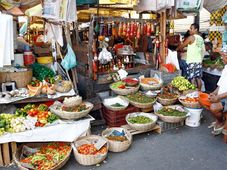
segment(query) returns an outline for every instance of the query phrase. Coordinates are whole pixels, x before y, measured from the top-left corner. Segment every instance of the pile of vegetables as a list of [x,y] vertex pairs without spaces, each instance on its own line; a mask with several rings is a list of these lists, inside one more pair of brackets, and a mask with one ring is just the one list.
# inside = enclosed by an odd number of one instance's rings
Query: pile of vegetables
[[126,136],[107,136],[109,137],[105,137],[109,140],[118,141],[122,142],[127,140]]
[[54,142],[56,143],[51,143],[43,145],[39,148],[37,152],[25,158],[20,160],[21,163],[26,164],[34,169],[39,170],[48,170],[59,164],[61,162],[65,160],[71,150],[71,146],[69,144],[60,142]]
[[41,81],[55,77],[54,76],[54,72],[49,68],[43,65],[36,63],[35,62],[32,66],[33,72],[33,77],[34,77],[39,80]]
[[80,105],[72,107],[68,107],[63,105],[63,106],[60,107],[62,108],[58,108],[64,111],[71,112],[80,112],[88,109],[89,108],[85,105],[87,104],[81,103]]
[[131,123],[136,124],[145,124],[153,122],[153,120],[145,116],[136,116],[135,117],[131,117],[127,120]]
[[209,67],[213,69],[216,68],[220,70],[222,70],[224,68],[225,64],[224,64],[222,59],[220,58],[222,57],[217,57],[216,59],[212,60],[213,59],[208,59],[203,61],[203,66],[205,67]]
[[174,78],[171,83],[173,87],[174,87],[180,90],[181,91],[189,90],[190,89],[195,90],[196,88],[196,86],[192,84],[186,79],[182,76],[178,76]]
[[195,103],[199,102],[199,98],[197,97],[194,98],[188,97],[180,99],[184,102],[191,103]]
[[180,111],[176,109],[165,107],[162,108],[162,109],[157,112],[157,113],[162,115],[165,116],[170,116],[183,117],[187,115],[187,113],[182,111]]
[[107,148],[108,147],[104,146],[99,150],[96,149],[94,145],[95,144],[84,144],[78,147],[77,148],[78,152],[81,154],[88,155],[92,155],[105,154],[107,152]]
[[3,135],[5,132],[14,133],[22,132],[26,130],[31,130],[36,128],[37,127],[42,127],[48,124],[50,124],[57,120],[59,118],[55,115],[48,111],[49,109],[47,105],[41,104],[37,106],[30,104],[28,104],[22,108],[18,108],[15,113],[16,114],[6,114],[4,113],[0,114],[0,135]]
[[134,94],[130,94],[125,97],[127,98],[131,101],[141,103],[153,103],[155,100],[155,98],[151,98],[146,96],[147,95],[140,93],[142,92],[138,92]]
[[113,107],[123,107],[125,106],[119,103],[115,103],[115,104],[110,105]]
[[131,78],[127,78],[121,81],[116,82],[112,84],[111,83],[111,88],[116,89],[124,89],[128,87],[129,88],[130,87],[134,87],[138,86],[139,82],[138,80]]

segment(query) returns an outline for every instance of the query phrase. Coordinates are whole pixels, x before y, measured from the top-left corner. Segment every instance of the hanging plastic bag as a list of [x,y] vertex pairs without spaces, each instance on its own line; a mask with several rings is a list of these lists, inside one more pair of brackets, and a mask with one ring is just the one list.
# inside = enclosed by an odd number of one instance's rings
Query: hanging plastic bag
[[71,69],[76,66],[77,63],[75,54],[70,45],[68,43],[67,46],[68,51],[66,55],[61,63],[61,64],[66,71],[70,70]]

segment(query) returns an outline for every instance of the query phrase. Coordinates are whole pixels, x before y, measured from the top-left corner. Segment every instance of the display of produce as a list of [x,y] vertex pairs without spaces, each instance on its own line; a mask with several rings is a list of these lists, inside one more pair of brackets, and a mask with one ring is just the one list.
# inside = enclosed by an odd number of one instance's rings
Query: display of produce
[[225,69],[224,68],[225,64],[224,64],[222,59],[220,58],[222,57],[218,57],[213,60],[211,59],[207,59],[203,61],[203,66],[206,68],[216,69],[215,68],[219,70]]
[[127,95],[126,97],[128,100],[139,103],[150,103],[155,102],[155,98],[152,98],[148,97],[144,94],[140,92],[136,92],[138,93]]
[[165,116],[170,116],[183,117],[187,115],[188,114],[184,111],[179,111],[179,110],[167,107],[163,107],[162,109],[157,112],[157,113],[162,115]]
[[160,84],[160,80],[156,78],[143,78],[139,80],[141,81],[140,82],[143,84],[152,85],[156,85]]
[[66,93],[70,91],[73,87],[72,88],[72,83],[69,81],[64,80],[60,80],[55,82],[55,87],[56,91],[62,93]]
[[79,106],[82,102],[82,97],[78,95],[74,97],[65,97],[63,103],[65,107],[74,107]]
[[71,151],[71,147],[70,144],[66,143],[58,142],[53,142],[55,143],[44,144],[39,148],[36,149],[38,150],[34,153],[26,155],[26,157],[19,160],[21,165],[27,168],[30,167],[29,169],[45,170],[49,170],[60,164],[62,162],[68,157]]
[[178,95],[171,93],[165,92],[161,94],[158,94],[158,97],[162,99],[173,99],[178,98]]
[[87,155],[95,155],[104,154],[108,151],[106,146],[101,147],[101,149],[97,150],[94,144],[84,144],[78,147],[77,148],[77,149],[80,154]]
[[192,84],[186,79],[182,76],[178,76],[176,77],[172,80],[171,85],[181,91],[189,90],[190,89],[195,90],[196,88],[196,86]]
[[122,97],[120,96],[116,96],[118,97],[114,97],[108,98],[103,100],[103,104],[106,108],[110,110],[115,111],[123,110],[127,108],[129,104],[129,102]]
[[46,79],[54,77],[54,72],[49,68],[43,65],[36,63],[35,62],[32,66],[33,72],[33,77],[34,77],[39,80],[42,81]]
[[139,85],[139,81],[135,79],[129,78],[127,78],[121,81],[116,82],[112,84],[111,83],[111,88],[116,89],[123,89],[135,87]]
[[122,80],[125,84],[127,86],[137,86],[139,83],[140,82],[136,79],[128,78],[126,78]]
[[138,124],[142,124],[151,123],[153,120],[145,116],[136,116],[134,117],[130,117],[128,120],[129,122],[134,124],[134,123]]

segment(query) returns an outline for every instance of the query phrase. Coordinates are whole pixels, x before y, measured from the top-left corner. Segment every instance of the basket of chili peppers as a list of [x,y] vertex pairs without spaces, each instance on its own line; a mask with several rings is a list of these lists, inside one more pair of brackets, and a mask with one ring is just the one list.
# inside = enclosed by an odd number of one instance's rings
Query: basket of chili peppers
[[53,142],[51,143],[27,143],[20,146],[14,155],[14,160],[16,164],[20,170],[28,170],[32,169],[43,170],[57,170],[63,167],[66,163],[69,160],[72,149],[70,143],[58,142]]
[[93,165],[98,164],[105,160],[105,159],[107,156],[108,151],[109,147],[108,141],[104,138],[100,136],[92,135],[90,136],[83,137],[78,140],[74,142],[73,147],[74,154],[75,158],[79,164],[84,165]]

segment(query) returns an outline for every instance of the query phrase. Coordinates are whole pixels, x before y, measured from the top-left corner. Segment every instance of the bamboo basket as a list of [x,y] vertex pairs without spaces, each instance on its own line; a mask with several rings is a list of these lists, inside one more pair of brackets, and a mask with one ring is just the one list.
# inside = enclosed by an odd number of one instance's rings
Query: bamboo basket
[[[49,144],[47,143],[27,143],[25,144],[24,144],[19,147],[14,155],[14,161],[20,170],[30,170],[27,168],[23,167],[21,163],[20,162],[20,157],[22,150],[23,146],[25,145],[32,148],[36,148],[39,147],[44,144]],[[71,153],[72,149],[72,146],[71,149],[67,154],[66,158],[50,169],[48,170],[57,170],[63,167],[67,162],[70,158]]]
[[[118,96],[119,97],[115,97],[115,100],[119,102],[121,105],[122,103],[122,107],[115,107],[111,106],[111,102],[112,104],[113,102],[109,100],[113,99],[114,101],[114,98],[112,98],[104,99],[103,104],[106,108],[112,111],[119,111],[124,110],[128,107],[129,103],[124,97]],[[118,101],[121,100],[123,101]]]
[[116,89],[112,88],[110,84],[110,89],[115,93],[119,95],[121,95],[125,96],[126,95],[135,93],[139,90],[140,86],[141,85],[139,85],[135,87],[123,89],[118,89],[120,88]]
[[180,98],[178,99],[182,105],[188,108],[201,108],[202,107],[199,102],[192,102],[194,103],[190,102],[192,103],[186,102],[185,102],[181,99]]
[[28,69],[27,71],[17,72],[0,72],[0,84],[8,81],[15,81],[16,83],[17,88],[23,88],[27,86],[31,82],[32,78],[32,69]]
[[177,97],[172,99],[165,99],[158,97],[157,96],[157,101],[163,105],[165,106],[172,105],[176,103],[178,99]]
[[159,118],[161,120],[168,123],[177,123],[181,122],[187,118],[187,116],[182,117],[170,116],[166,116],[156,113],[155,113]]
[[[139,131],[147,131],[153,128],[156,124],[158,117],[155,115],[151,113],[148,113],[139,112],[135,113],[132,113],[127,115],[126,117],[126,121],[131,128]],[[151,119],[152,120],[153,120],[152,122],[145,124],[137,124],[133,123],[135,124],[129,122],[128,119],[131,117],[137,116],[137,115],[141,116],[145,116]]]
[[88,102],[84,102],[88,108],[89,109],[79,112],[70,112],[64,111],[57,109],[56,110],[57,106],[55,105],[53,105],[49,107],[51,112],[55,114],[61,118],[63,119],[72,120],[79,119],[88,115],[89,112],[93,109],[94,105],[92,103]]
[[[107,156],[108,151],[109,147],[108,141],[104,138],[100,136],[94,135],[90,135],[92,136],[87,136],[80,138],[78,139],[80,140],[75,141],[74,144],[72,144],[74,154],[75,158],[79,164],[87,166],[94,165],[98,164],[105,160],[105,159]],[[76,147],[76,145],[79,145],[81,140],[86,140],[92,142],[96,141],[96,140],[100,139],[101,137],[102,139],[107,141],[107,152],[105,154],[93,155],[84,155],[79,153]]]
[[151,85],[140,83],[141,87],[141,89],[145,91],[148,90],[158,90],[162,87],[163,83],[162,80],[159,84],[155,85]]
[[153,102],[147,103],[140,103],[132,101],[127,98],[124,98],[129,101],[130,104],[138,108],[144,109],[151,108],[154,104],[156,102],[156,98]]
[[104,137],[112,131],[115,130],[121,131],[124,130],[124,131],[128,137],[128,140],[122,142],[120,141],[109,140],[106,138],[108,140],[109,144],[109,150],[112,152],[121,152],[125,151],[131,146],[132,142],[132,136],[130,132],[124,128],[114,127],[112,128],[108,128],[102,132],[102,136]]

